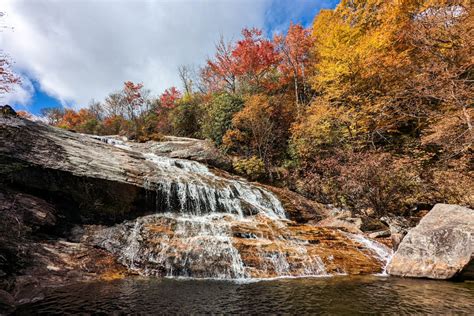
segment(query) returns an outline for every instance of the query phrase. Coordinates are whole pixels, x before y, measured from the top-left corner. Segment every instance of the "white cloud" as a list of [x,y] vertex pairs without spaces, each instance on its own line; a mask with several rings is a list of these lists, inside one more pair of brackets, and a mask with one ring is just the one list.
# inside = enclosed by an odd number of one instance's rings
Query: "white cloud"
[[30,79],[24,75],[20,75],[21,85],[19,86],[13,87],[12,91],[8,93],[2,94],[0,96],[0,104],[20,104],[24,105],[24,110],[27,110],[31,99],[35,91],[34,87]]
[[[178,86],[177,67],[182,64],[196,64],[204,62],[205,58],[213,53],[215,43],[221,34],[228,38],[237,38],[242,27],[249,26],[263,27],[268,0],[181,0],[157,1],[137,0],[133,1],[115,0],[2,0],[2,10],[7,13],[6,22],[14,27],[16,31],[0,33],[0,44],[15,60],[17,68],[39,83],[44,91],[64,102],[71,101],[83,107],[92,98],[101,100],[110,92],[120,88],[125,80],[143,82],[155,95],[171,85]],[[26,104],[32,90],[19,89],[19,95],[9,97]]]

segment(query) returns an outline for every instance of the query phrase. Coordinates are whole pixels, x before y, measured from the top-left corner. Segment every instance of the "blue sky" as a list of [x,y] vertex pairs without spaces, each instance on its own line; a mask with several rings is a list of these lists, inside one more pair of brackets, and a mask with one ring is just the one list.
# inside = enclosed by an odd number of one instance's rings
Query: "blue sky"
[[144,83],[155,95],[172,85],[179,86],[177,67],[184,64],[197,67],[213,54],[214,45],[221,34],[228,39],[236,39],[243,27],[262,27],[268,36],[285,31],[291,21],[309,26],[319,10],[336,6],[339,0],[167,0],[157,1],[137,0],[142,6],[123,0],[73,0],[60,2],[49,0],[5,0],[6,22],[16,29],[12,32],[0,32],[0,44],[13,59],[17,70],[23,77],[23,87],[0,102],[12,104],[16,109],[26,110],[38,115],[41,108],[59,106],[78,108],[86,106],[90,99],[102,100],[111,92],[120,88],[122,81],[129,80]]

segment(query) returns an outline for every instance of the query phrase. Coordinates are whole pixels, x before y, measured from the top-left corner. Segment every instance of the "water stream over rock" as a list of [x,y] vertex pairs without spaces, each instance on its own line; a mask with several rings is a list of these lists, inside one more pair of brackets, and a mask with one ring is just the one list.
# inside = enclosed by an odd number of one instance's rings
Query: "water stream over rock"
[[[380,272],[386,263],[388,251],[376,243],[359,236],[347,234],[338,230],[308,225],[298,225],[287,219],[282,203],[273,193],[257,185],[230,175],[218,175],[199,162],[162,156],[148,152],[142,154],[146,163],[151,163],[160,176],[155,178],[153,174],[146,176],[144,185],[148,190],[156,192],[156,214],[146,216],[111,227],[96,229],[93,235],[94,243],[118,256],[120,262],[142,275],[228,279],[261,278],[288,276],[318,276],[332,274]],[[119,140],[101,137],[100,140],[120,148],[133,151],[133,147]]]

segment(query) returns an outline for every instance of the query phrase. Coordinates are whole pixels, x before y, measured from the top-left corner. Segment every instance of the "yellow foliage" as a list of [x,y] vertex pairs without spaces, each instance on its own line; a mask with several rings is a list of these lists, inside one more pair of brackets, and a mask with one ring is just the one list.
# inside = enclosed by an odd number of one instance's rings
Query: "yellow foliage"
[[265,175],[265,165],[263,161],[258,157],[252,156],[251,158],[245,159],[241,159],[233,163],[234,169],[239,173],[244,175],[253,180],[256,180],[260,178]]

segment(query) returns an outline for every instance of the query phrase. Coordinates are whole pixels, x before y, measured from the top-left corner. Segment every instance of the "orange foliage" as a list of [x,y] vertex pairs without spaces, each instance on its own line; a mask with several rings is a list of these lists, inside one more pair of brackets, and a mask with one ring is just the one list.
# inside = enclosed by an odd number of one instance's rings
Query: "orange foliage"
[[26,111],[20,110],[21,111],[17,111],[17,115],[20,117],[28,119],[31,119],[32,117],[31,113],[30,113]]

